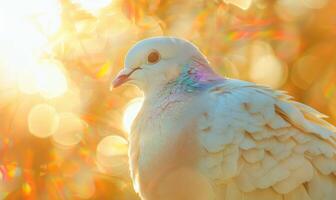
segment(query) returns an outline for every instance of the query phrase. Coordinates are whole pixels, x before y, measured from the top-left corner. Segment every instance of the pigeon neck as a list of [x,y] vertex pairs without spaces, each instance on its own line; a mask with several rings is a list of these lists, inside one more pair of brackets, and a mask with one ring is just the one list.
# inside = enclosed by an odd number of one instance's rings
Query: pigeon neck
[[160,86],[156,88],[151,88],[151,92],[147,92],[147,101],[159,98],[169,99],[182,98],[187,97],[195,93],[203,91],[211,87],[217,83],[223,82],[224,79],[215,73],[210,67],[207,60],[204,58],[193,57],[190,62],[184,65],[180,74],[177,78],[171,81],[164,85]]
[[208,61],[204,58],[193,57],[189,63],[184,66],[180,75],[175,82],[176,85],[181,87],[184,91],[189,92],[199,91],[208,88],[214,84],[223,81],[223,78],[222,78],[213,71],[209,65]]

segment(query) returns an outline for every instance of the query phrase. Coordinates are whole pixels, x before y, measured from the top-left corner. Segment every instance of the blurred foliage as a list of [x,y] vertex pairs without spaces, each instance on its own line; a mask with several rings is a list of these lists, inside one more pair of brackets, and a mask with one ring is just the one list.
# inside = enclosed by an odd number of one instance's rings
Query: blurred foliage
[[0,1],[0,32],[0,128],[0,199],[137,199],[128,176],[127,154],[127,127],[137,108],[125,109],[133,98],[143,95],[137,88],[129,86],[110,92],[109,87],[111,80],[122,67],[125,53],[138,40],[152,36],[165,35],[183,37],[195,43],[207,56],[215,70],[224,76],[256,82],[277,89],[284,89],[297,100],[307,104],[330,116],[329,122],[336,123],[336,1],[326,0],[129,0],[50,0],[46,1],[36,0],[25,4],[21,0],[9,1]]

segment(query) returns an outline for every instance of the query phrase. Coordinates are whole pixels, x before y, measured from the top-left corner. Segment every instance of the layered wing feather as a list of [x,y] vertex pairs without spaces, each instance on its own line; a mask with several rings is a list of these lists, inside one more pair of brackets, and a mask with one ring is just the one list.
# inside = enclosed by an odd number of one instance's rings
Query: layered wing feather
[[293,101],[291,97],[280,91],[275,91],[246,82],[228,79],[223,83],[208,90],[206,96],[208,104],[198,124],[198,136],[201,144],[204,149],[204,153],[200,163],[200,168],[212,181],[218,187],[224,188],[224,199],[260,199],[260,196],[277,199],[336,199],[336,142],[336,128],[324,120],[324,115],[306,105]]

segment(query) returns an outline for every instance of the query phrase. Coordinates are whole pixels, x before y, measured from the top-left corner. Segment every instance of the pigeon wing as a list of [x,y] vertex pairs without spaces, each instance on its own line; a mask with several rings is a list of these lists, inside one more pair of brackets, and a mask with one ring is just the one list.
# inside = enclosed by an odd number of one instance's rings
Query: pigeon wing
[[280,91],[276,91],[250,83],[237,80],[227,79],[224,83],[214,86],[206,92],[207,105],[198,122],[197,133],[204,152],[200,162],[200,168],[212,181],[216,188],[220,188],[223,199],[311,199],[336,199],[336,159],[335,155],[336,143],[336,128],[324,120],[324,115],[306,105],[293,101],[291,97]]

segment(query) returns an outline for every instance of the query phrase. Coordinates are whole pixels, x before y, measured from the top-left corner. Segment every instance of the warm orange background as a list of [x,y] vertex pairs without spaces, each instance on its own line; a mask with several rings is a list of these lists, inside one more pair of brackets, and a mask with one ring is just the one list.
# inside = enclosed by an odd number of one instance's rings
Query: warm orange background
[[0,2],[0,199],[137,199],[128,176],[127,161],[127,133],[134,114],[141,104],[141,93],[138,89],[128,86],[109,92],[109,82],[123,65],[123,58],[128,48],[137,41],[143,38],[160,35],[178,36],[191,40],[206,54],[215,70],[225,76],[247,80],[285,90],[297,100],[305,103],[330,116],[329,121],[336,124],[336,1],[328,0],[139,0],[37,0],[28,1],[13,0]]

